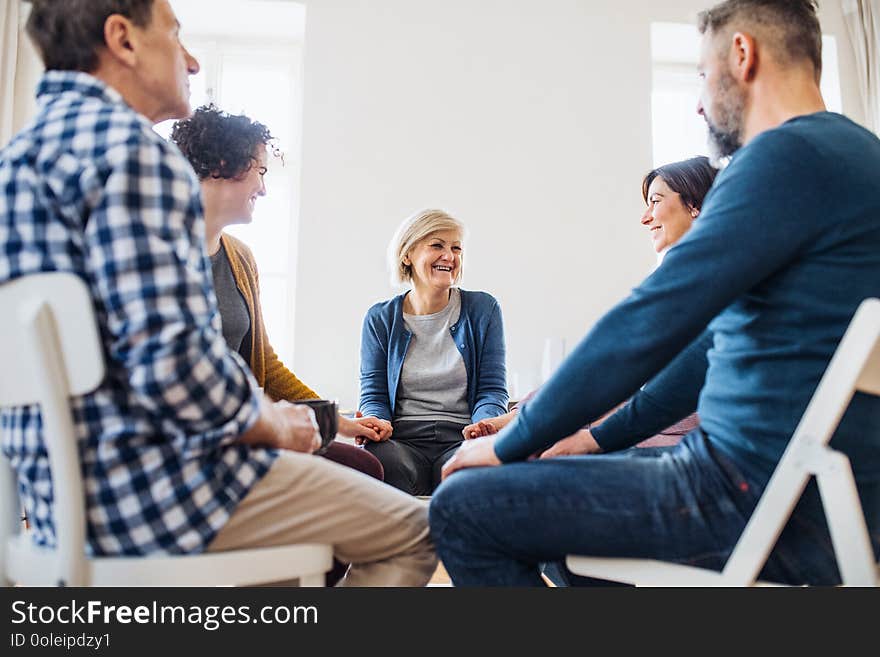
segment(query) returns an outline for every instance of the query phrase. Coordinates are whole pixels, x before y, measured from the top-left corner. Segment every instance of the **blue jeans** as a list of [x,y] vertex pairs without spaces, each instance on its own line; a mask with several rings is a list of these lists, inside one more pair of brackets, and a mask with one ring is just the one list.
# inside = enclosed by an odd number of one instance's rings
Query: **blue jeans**
[[[712,449],[706,436],[698,428],[676,446],[661,450],[632,450],[604,455],[565,457],[459,471],[436,490],[430,504],[431,532],[437,551],[455,586],[542,586],[538,564],[562,560],[568,554],[659,559],[720,570],[728,558],[763,490],[753,478],[747,478],[726,458]],[[811,484],[760,577],[789,583],[834,584],[840,582],[815,485]]]

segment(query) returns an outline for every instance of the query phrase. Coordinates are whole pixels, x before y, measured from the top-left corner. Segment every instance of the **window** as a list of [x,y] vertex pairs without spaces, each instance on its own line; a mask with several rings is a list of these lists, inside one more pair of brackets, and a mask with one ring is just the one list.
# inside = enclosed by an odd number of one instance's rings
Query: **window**
[[[211,12],[204,12],[204,3],[198,0],[171,0],[183,27],[182,40],[200,63],[200,72],[191,78],[191,103],[194,108],[212,102],[224,111],[235,114],[242,113],[266,125],[275,137],[284,160],[269,157],[269,171],[265,177],[267,196],[258,199],[252,224],[231,226],[226,230],[246,243],[253,252],[259,268],[263,316],[272,346],[284,363],[292,362],[298,202],[296,192],[299,179],[301,95],[301,47],[305,13],[304,6],[291,2],[226,0],[212,4]],[[157,125],[155,130],[166,137],[170,135],[173,120]]]
[[[700,92],[700,82],[696,70],[699,59],[700,36],[693,24],[653,23],[651,27],[651,44],[653,68],[651,97],[653,162],[655,166],[707,153],[707,132],[705,121],[695,112]],[[829,111],[841,112],[841,97],[836,39],[832,36],[823,36],[823,71],[821,89]]]

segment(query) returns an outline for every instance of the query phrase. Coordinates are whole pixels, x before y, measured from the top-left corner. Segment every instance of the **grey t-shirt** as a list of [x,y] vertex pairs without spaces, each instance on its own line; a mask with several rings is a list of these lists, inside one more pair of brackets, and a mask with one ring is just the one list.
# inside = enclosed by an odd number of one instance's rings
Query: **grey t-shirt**
[[222,245],[218,252],[210,257],[215,291],[221,316],[223,334],[228,346],[232,350],[241,354],[248,362],[250,357],[250,340],[244,341],[250,332],[251,322],[246,303],[236,284],[228,257]]
[[412,334],[402,368],[398,392],[396,420],[446,420],[470,424],[470,415],[467,394],[467,373],[463,359],[455,344],[450,331],[451,326],[458,321],[461,308],[460,290],[453,287],[448,305],[440,312],[428,315],[413,315],[403,312],[404,324]]

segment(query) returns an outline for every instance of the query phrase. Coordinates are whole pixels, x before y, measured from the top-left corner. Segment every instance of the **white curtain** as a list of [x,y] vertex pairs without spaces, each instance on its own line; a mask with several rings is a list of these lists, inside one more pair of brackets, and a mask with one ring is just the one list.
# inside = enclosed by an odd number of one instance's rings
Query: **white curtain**
[[880,136],[880,0],[842,0],[842,7],[850,38],[853,43],[860,91],[862,99],[866,126]]
[[19,32],[20,4],[19,0],[0,0],[0,146],[5,145],[12,136],[14,108],[14,92],[17,62]]

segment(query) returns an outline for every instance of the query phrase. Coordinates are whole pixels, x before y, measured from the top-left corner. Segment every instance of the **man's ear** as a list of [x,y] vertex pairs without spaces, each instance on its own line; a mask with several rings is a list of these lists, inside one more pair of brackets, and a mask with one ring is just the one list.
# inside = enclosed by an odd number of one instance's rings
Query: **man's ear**
[[731,42],[729,62],[731,73],[738,80],[742,82],[748,82],[752,80],[756,73],[758,61],[757,50],[755,38],[751,35],[743,32],[735,32],[731,38]]
[[112,14],[106,20],[104,26],[104,34],[106,49],[110,55],[128,67],[133,67],[136,63],[135,47],[137,38],[132,22],[127,18],[118,14]]

